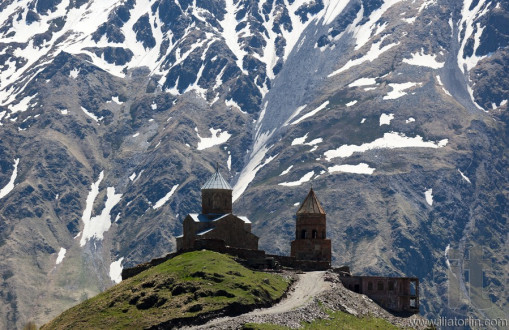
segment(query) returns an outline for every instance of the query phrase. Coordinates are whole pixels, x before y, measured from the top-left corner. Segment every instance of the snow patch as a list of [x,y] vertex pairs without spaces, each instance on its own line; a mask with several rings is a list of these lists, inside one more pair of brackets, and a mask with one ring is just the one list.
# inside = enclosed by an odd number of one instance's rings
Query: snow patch
[[222,144],[228,141],[231,136],[227,131],[224,131],[224,133],[221,129],[217,129],[211,128],[209,129],[211,133],[212,136],[207,138],[202,138],[199,134],[197,130],[197,128],[195,128],[197,135],[200,140],[198,144],[197,150],[202,150],[213,147],[214,146]]
[[74,69],[71,71],[70,72],[69,77],[75,79],[77,78],[80,72],[80,70],[75,68],[76,69]]
[[0,199],[2,199],[4,197],[13,190],[15,186],[14,183],[17,176],[17,171],[19,162],[19,158],[18,158],[14,160],[14,169],[9,181],[0,191]]
[[295,165],[290,165],[286,170],[282,171],[280,175],[278,176],[282,176],[288,174],[290,171],[294,166]]
[[99,193],[99,186],[104,177],[104,171],[102,171],[99,176],[98,181],[97,181],[91,185],[91,190],[88,195],[86,201],[86,206],[82,218],[84,225],[83,233],[80,242],[80,246],[83,247],[87,241],[93,238],[101,241],[105,232],[108,231],[111,225],[111,218],[110,213],[114,206],[120,202],[122,194],[115,194],[115,187],[107,187],[107,198],[103,210],[99,215],[92,217],[93,205]]
[[[458,41],[460,41],[460,47],[457,56],[458,67],[467,75],[470,70],[477,65],[478,62],[487,56],[479,56],[475,55],[477,50],[480,45],[480,38],[485,27],[481,27],[480,23],[474,24],[474,20],[478,19],[488,12],[489,6],[486,6],[481,12],[481,8],[485,5],[485,0],[478,1],[474,8],[470,9],[475,0],[463,0],[463,5],[461,15],[461,19],[458,23],[459,30],[458,33]],[[472,55],[469,57],[464,58],[466,45],[472,36],[474,40]],[[474,27],[476,27],[476,31],[474,33]],[[463,36],[462,40],[459,39]]]
[[154,204],[153,209],[157,209],[164,205],[171,197],[175,192],[179,185],[180,184],[177,184],[172,187],[172,188],[164,197],[157,201],[155,205]]
[[356,100],[354,100],[345,104],[347,105],[345,106],[350,107],[354,105],[359,101]]
[[307,132],[306,135],[302,137],[298,138],[296,138],[293,140],[291,145],[303,145],[314,146],[322,142],[323,142],[323,140],[322,138],[318,138],[306,143],[305,141],[306,141],[308,134]]
[[393,89],[388,93],[388,94],[383,97],[383,100],[390,100],[399,98],[407,94],[408,93],[404,92],[406,90],[415,86],[419,86],[423,85],[420,83],[412,82],[409,82],[405,83],[391,83],[387,85]]
[[90,112],[85,108],[82,105],[81,108],[84,113],[95,121],[97,122],[101,119],[103,118],[98,118],[97,116]]
[[411,25],[414,23],[417,18],[418,17],[412,17],[410,18],[402,18],[402,20]]
[[386,114],[384,113],[380,116],[379,121],[379,126],[386,125],[390,125],[391,120],[395,119],[394,118],[394,114]]
[[307,173],[297,181],[279,183],[279,185],[284,186],[298,186],[302,184],[303,183],[310,181],[313,176],[316,173],[313,171]]
[[296,138],[292,141],[291,145],[300,145],[304,143],[307,138],[308,134],[307,132],[304,137]]
[[8,107],[10,111],[11,109],[11,113],[22,112],[28,110],[30,102],[37,96],[37,93],[32,96],[28,96],[23,98],[20,102],[14,105],[9,105]]
[[247,75],[247,73],[243,67],[243,61],[246,51],[242,49],[241,45],[239,44],[238,35],[236,30],[237,22],[235,15],[240,8],[234,4],[234,0],[225,0],[226,10],[223,21],[219,22],[222,28],[222,35],[227,45],[236,57],[236,61],[237,65],[243,73]]
[[265,132],[260,134],[256,136],[255,143],[248,162],[241,172],[237,181],[233,189],[233,202],[235,202],[244,192],[255,177],[258,171],[266,165],[270,163],[277,155],[268,157],[264,162],[263,160],[271,147],[268,147],[265,145],[267,141],[272,135],[274,131],[271,132]]
[[67,115],[68,114],[68,110],[67,109],[64,109],[60,110],[60,111],[62,115]]
[[428,67],[434,69],[439,69],[443,67],[445,63],[446,62],[438,62],[436,59],[436,55],[427,54],[419,53],[413,53],[411,59],[406,59],[408,58],[403,59],[403,62],[411,65],[418,66]]
[[62,247],[61,248],[59,252],[57,257],[56,262],[57,265],[61,263],[62,262],[64,258],[66,253],[66,249]]
[[425,192],[425,197],[427,204],[429,204],[431,207],[433,203],[433,201],[432,188],[431,188],[426,191]]
[[450,95],[448,96],[452,96],[450,92],[446,90],[443,84],[439,75],[436,76],[437,81],[441,87],[445,94]]
[[110,264],[110,268],[109,273],[110,279],[114,282],[118,284],[119,283],[122,281],[122,275],[121,277],[122,270],[123,268],[121,264],[124,258],[123,257],[118,260]]
[[406,124],[413,122],[415,122],[415,118],[411,117],[409,117],[406,121],[405,119],[405,123],[408,123]]
[[328,173],[341,172],[359,174],[366,174],[371,175],[375,170],[375,168],[371,168],[368,164],[364,163],[359,163],[361,164],[354,165],[350,165],[346,164],[342,165],[336,165],[328,168]]
[[287,126],[290,121],[297,116],[298,116],[303,109],[306,108],[307,104],[306,104],[297,108],[292,114],[286,121],[283,125],[283,126]]
[[439,148],[444,147],[448,144],[448,139],[443,139],[438,142],[424,141],[422,137],[418,135],[412,138],[404,135],[403,133],[390,132],[384,134],[384,136],[371,142],[360,145],[343,145],[336,149],[330,150],[325,152],[324,155],[329,162],[332,159],[340,157],[343,158],[349,157],[356,152],[365,152],[369,150],[380,149],[389,149],[413,147],[428,148]]
[[136,133],[133,135],[131,136],[134,138],[138,137],[140,134],[138,131],[137,133]]
[[125,102],[120,101],[119,96],[114,96],[113,98],[112,96],[112,101],[120,105],[124,103]]
[[325,12],[323,16],[323,23],[324,25],[328,25],[332,23],[337,16],[342,12],[345,7],[349,2],[349,1],[327,0],[326,0],[324,4],[325,8]]
[[350,87],[356,87],[367,86],[376,84],[376,78],[362,78],[358,79],[348,85]]
[[227,99],[229,100],[225,100],[225,103],[227,107],[233,108],[233,107],[239,110],[241,113],[246,114],[248,113],[244,111],[243,111],[239,104],[232,99]]
[[446,264],[449,270],[450,268],[451,270],[450,260],[449,262],[448,254],[450,249],[450,245],[449,243],[445,249],[444,254],[446,260]]
[[328,75],[329,78],[345,71],[355,66],[357,66],[367,61],[371,62],[374,60],[379,58],[381,54],[382,54],[395,46],[399,45],[399,42],[391,44],[386,45],[381,48],[381,45],[386,36],[384,36],[377,42],[372,44],[371,47],[365,55],[359,58],[353,60],[349,60],[344,66]]
[[458,169],[458,171],[463,179],[470,184],[471,184],[471,182],[469,178],[465,175],[464,174],[461,170]]
[[[364,24],[360,26],[356,26],[356,22],[350,26],[355,26],[353,32],[356,43],[355,50],[359,49],[367,43],[370,39],[383,31],[386,25],[385,24],[379,25],[379,21],[385,12],[391,7],[399,2],[404,0],[385,0],[382,6],[378,9],[372,12],[370,16],[368,21]],[[358,15],[357,19],[362,19],[363,11],[362,9]]]
[[134,181],[135,180],[137,175],[136,172],[133,172],[131,176],[129,177],[130,181]]
[[308,118],[313,116],[320,111],[324,109],[328,106],[329,102],[330,101],[325,101],[325,102],[320,105],[320,106],[306,114],[301,117],[290,124],[293,125],[297,124],[300,122]]

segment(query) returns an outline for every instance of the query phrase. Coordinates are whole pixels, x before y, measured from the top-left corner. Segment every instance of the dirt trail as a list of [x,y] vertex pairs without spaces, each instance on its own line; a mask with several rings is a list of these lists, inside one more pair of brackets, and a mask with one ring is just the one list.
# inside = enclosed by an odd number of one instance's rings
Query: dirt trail
[[259,309],[253,311],[236,317],[225,317],[212,320],[205,324],[195,327],[191,327],[186,329],[207,329],[213,327],[221,327],[221,324],[226,323],[234,319],[265,315],[276,314],[287,312],[302,306],[309,302],[320,293],[330,288],[330,283],[324,280],[324,276],[325,272],[321,271],[317,272],[308,272],[298,275],[297,281],[290,290],[286,298],[272,307]]
[[279,303],[269,308],[259,309],[246,314],[248,316],[274,314],[286,312],[292,310],[305,304],[317,295],[330,287],[329,283],[324,281],[324,276],[325,272],[309,272],[299,275],[298,282],[293,287],[291,292],[289,292],[288,296]]

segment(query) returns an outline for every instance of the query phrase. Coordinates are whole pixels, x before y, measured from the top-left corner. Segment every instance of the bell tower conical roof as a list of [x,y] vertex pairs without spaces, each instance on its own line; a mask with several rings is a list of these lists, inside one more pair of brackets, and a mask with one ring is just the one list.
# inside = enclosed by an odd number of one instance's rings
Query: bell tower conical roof
[[297,210],[297,214],[321,214],[325,215],[326,214],[312,188],[311,188],[306,198],[302,203],[298,211]]

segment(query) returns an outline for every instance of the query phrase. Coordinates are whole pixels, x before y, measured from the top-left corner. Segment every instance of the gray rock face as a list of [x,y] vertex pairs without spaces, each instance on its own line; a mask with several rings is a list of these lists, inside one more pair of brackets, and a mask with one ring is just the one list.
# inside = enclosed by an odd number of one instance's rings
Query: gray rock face
[[[129,267],[174,250],[184,215],[200,208],[200,187],[219,162],[221,172],[234,187],[235,211],[253,220],[253,232],[260,237],[261,248],[271,253],[287,253],[294,235],[295,213],[311,183],[326,211],[335,265],[348,264],[356,274],[419,276],[421,280],[422,314],[429,317],[458,315],[489,318],[508,314],[507,284],[508,126],[507,39],[507,3],[500,1],[409,1],[354,0],[342,2],[323,0],[116,1],[5,1],[0,2],[0,255],[0,328],[22,327],[27,321],[45,322],[72,305],[113,285],[122,267]],[[481,286],[459,275],[484,268],[486,272]],[[483,247],[482,268],[465,257]]]

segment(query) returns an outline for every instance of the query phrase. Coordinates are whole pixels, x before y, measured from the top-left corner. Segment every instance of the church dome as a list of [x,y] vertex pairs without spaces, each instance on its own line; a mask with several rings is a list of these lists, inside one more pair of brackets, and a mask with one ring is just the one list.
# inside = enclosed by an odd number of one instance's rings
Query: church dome
[[218,169],[216,169],[216,171],[205,183],[202,187],[201,190],[233,190],[229,183],[223,178]]

